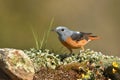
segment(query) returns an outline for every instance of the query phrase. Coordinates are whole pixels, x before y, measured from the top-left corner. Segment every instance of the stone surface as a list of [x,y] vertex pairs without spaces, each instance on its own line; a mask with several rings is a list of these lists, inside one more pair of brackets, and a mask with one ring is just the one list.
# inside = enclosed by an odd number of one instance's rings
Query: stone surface
[[33,64],[29,57],[21,50],[12,49],[6,48],[2,49],[0,49],[0,68],[13,80],[33,80],[34,74],[35,73]]

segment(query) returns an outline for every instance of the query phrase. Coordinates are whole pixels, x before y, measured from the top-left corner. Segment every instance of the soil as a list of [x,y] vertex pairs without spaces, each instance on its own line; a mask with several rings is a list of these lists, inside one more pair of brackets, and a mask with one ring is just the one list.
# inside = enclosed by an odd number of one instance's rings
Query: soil
[[77,80],[79,76],[78,73],[73,70],[69,70],[67,71],[61,69],[53,70],[54,69],[41,68],[40,71],[35,74],[34,80]]

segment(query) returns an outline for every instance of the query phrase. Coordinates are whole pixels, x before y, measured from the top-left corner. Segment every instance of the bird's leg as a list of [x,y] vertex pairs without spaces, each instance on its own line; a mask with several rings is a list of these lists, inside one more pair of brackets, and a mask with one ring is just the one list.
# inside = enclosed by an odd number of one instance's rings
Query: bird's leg
[[83,45],[82,47],[81,45],[81,49],[84,51],[85,50]]
[[70,52],[71,55],[73,53],[72,49],[67,47],[67,48]]
[[71,53],[67,56],[69,57],[73,55],[73,52],[71,48],[68,48],[70,52]]
[[70,54],[72,54],[73,53],[72,49],[69,48]]

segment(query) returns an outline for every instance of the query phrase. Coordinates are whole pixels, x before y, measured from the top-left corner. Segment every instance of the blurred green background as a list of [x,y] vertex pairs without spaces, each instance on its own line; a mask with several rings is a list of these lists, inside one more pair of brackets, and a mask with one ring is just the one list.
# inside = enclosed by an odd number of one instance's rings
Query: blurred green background
[[[120,0],[0,0],[0,47],[2,48],[6,47],[24,49],[28,49],[34,47],[35,47],[35,42],[30,27],[33,27],[35,32],[38,32],[41,38],[42,38],[44,32],[48,31],[49,24],[53,16],[54,18],[54,23],[52,28],[55,28],[56,26],[63,25],[68,27],[71,29],[79,31],[87,32],[91,32],[95,34],[95,35],[99,35],[101,38],[100,40],[94,41],[85,46],[85,48],[89,48],[94,50],[96,51],[100,51],[107,54],[111,55],[120,56],[120,47],[119,43],[120,39]],[[58,41],[56,33],[52,32],[50,32],[48,40],[47,47],[49,49],[53,49],[60,50],[61,47],[63,47],[59,41]],[[65,47],[64,50],[66,50],[67,51]]]

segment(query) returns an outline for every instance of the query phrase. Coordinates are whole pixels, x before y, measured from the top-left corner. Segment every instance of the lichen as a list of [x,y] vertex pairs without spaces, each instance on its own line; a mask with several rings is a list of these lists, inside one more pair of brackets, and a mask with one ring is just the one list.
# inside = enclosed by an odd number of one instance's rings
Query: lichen
[[40,67],[47,67],[53,69],[55,69],[59,64],[60,66],[61,62],[59,58],[58,59],[58,55],[53,54],[55,53],[50,53],[49,50],[45,49],[46,50],[38,50],[32,49],[29,51],[25,50],[24,52],[30,57],[34,64],[35,70],[38,71]]
[[62,66],[65,70],[74,70],[78,72],[79,76],[78,75],[78,80],[93,80],[100,79],[98,80],[103,79],[110,79],[109,77],[105,77],[110,75],[104,72],[111,66],[113,67],[111,69],[110,67],[112,74],[113,72],[112,76],[113,75],[118,72],[120,71],[118,71],[120,68],[120,58],[112,56],[108,56],[103,54],[100,52],[98,52],[88,49],[84,51],[80,51],[80,53],[78,54],[73,54],[63,58],[62,60],[62,57],[58,54],[56,54],[51,52],[47,49],[43,50],[37,50],[33,48],[33,49],[28,50],[24,50],[25,53],[29,56],[32,61],[33,61],[36,72],[39,71],[40,67],[46,67],[51,69],[55,69]]

